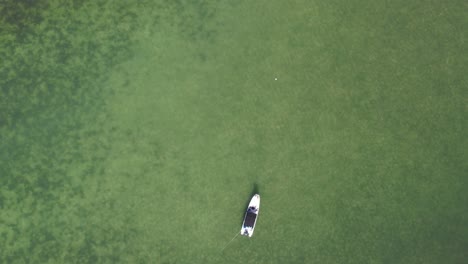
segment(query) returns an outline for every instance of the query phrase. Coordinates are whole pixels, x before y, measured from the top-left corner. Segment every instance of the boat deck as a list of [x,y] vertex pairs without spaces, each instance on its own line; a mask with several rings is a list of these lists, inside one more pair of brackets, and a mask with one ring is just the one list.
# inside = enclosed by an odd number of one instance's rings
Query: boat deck
[[245,219],[244,225],[245,227],[249,226],[247,227],[252,227],[254,226],[257,215],[257,214],[251,212],[247,212]]

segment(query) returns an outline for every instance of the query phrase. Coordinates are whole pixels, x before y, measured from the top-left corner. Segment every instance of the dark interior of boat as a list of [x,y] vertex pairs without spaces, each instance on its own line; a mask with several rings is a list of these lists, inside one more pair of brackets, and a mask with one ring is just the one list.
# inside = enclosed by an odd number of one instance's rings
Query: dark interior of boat
[[249,212],[247,212],[245,219],[244,226],[246,226],[253,227],[253,226],[255,222],[255,220],[257,216],[257,214]]

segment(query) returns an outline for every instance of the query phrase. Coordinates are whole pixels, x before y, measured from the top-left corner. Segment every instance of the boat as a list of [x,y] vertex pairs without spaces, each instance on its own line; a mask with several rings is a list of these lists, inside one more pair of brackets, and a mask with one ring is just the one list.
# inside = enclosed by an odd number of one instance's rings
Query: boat
[[252,237],[255,227],[258,216],[260,205],[260,196],[259,194],[255,194],[251,199],[245,214],[242,226],[240,233],[245,236]]

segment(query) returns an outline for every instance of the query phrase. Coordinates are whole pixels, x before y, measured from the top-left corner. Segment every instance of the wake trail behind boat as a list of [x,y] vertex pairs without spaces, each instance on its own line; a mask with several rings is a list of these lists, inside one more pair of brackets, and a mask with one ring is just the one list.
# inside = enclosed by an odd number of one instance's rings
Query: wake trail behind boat
[[221,251],[221,252],[235,239],[240,233],[239,232],[225,245]]

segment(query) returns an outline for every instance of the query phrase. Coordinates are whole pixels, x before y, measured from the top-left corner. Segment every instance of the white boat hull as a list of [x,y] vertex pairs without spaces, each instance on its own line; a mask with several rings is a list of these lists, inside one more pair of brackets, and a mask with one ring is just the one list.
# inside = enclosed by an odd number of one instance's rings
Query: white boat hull
[[255,194],[252,198],[249,204],[245,214],[244,219],[240,233],[245,236],[252,237],[255,228],[260,206],[260,196],[259,194]]

